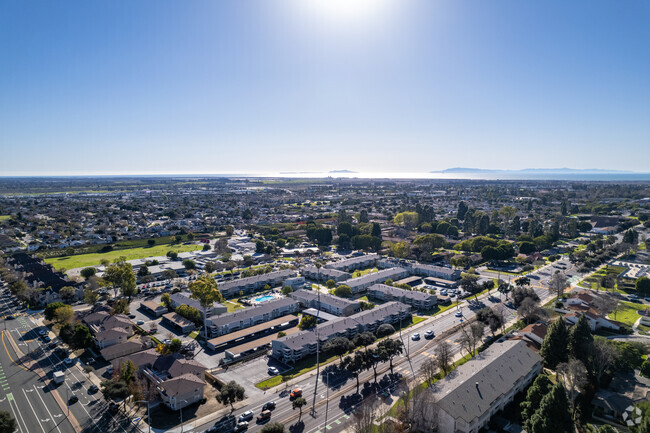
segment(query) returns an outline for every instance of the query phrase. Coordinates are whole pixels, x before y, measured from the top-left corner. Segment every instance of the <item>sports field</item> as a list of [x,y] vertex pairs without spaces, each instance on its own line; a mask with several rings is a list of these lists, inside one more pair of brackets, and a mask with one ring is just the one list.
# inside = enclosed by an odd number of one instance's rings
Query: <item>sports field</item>
[[157,245],[150,247],[144,247],[116,250],[104,253],[93,253],[45,259],[45,262],[51,264],[57,269],[64,268],[68,270],[76,268],[99,265],[102,259],[106,259],[110,262],[121,256],[126,257],[126,260],[130,260],[146,258],[154,256],[165,256],[168,251],[174,251],[178,253],[198,250],[202,249],[202,245]]

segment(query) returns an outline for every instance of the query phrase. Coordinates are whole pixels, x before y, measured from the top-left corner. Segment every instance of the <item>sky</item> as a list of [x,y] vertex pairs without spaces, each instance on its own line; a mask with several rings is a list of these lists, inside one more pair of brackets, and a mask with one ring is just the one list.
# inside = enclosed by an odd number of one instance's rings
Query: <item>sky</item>
[[638,0],[523,1],[519,0],[468,1],[460,0],[113,0],[95,1],[3,0],[0,9],[0,176],[23,175],[318,172],[343,169],[365,172],[425,172],[453,167],[504,169],[565,167],[650,171],[650,2]]

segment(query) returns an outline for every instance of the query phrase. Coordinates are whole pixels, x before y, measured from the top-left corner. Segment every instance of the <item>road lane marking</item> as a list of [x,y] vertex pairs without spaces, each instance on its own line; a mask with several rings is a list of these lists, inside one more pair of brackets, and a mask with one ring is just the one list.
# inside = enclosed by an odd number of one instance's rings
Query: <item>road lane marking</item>
[[[62,433],[57,422],[53,419],[62,416],[62,414],[54,415],[50,411],[41,395],[37,391],[36,393],[43,404],[43,405],[48,413],[48,414],[54,423],[55,422],[56,427],[59,432],[60,433]],[[36,390],[35,384],[34,386],[34,390]]]
[[[34,416],[37,420],[42,431],[45,433],[45,430],[40,420],[29,399],[25,390],[23,388],[23,392],[28,403],[31,409],[34,414]],[[30,389],[29,392],[34,391]]]

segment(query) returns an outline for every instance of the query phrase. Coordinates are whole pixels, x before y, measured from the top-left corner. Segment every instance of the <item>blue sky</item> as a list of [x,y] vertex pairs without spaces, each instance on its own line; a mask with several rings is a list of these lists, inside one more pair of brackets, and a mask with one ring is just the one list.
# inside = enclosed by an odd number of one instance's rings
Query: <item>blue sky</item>
[[512,169],[530,167],[605,168],[650,171],[650,1],[590,1],[334,0],[299,0],[167,1],[163,0],[57,1],[5,0],[0,5],[0,175],[123,173],[238,173],[348,169],[369,172],[423,172],[457,166]]

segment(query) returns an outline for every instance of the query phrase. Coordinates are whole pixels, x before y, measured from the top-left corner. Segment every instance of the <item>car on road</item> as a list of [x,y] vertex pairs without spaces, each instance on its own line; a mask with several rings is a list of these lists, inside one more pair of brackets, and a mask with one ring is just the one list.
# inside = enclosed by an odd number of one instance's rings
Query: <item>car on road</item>
[[130,314],[127,316],[131,319],[137,318],[136,317],[136,315],[132,314]]
[[272,413],[268,410],[265,410],[258,415],[256,420],[258,424],[259,423],[263,422],[271,418]]
[[164,339],[163,342],[164,345],[170,345],[172,342],[172,340],[170,339]]
[[67,365],[71,365],[75,362],[73,360],[68,357],[67,357],[62,361]]
[[462,317],[463,315],[461,311],[459,311],[455,313],[455,317]]
[[16,318],[12,315],[9,315],[4,319],[8,320],[12,320]]
[[77,402],[78,401],[78,397],[74,394],[70,396],[68,402],[69,404],[73,404]]
[[290,399],[294,399],[298,397],[302,396],[302,392],[303,392],[301,388],[295,388],[290,394]]
[[242,421],[244,422],[239,422],[234,428],[234,432],[240,432],[248,429],[248,427],[249,423],[246,421]]
[[137,320],[136,323],[138,325],[143,325],[145,322],[142,320]]
[[51,342],[51,338],[49,336],[45,336],[44,339],[45,342],[47,343]]
[[425,332],[424,336],[426,339],[430,339],[435,337],[434,331],[430,330],[426,332]]
[[412,333],[411,339],[414,341],[420,340],[420,334],[418,333],[414,333],[413,335]]
[[268,374],[271,375],[277,375],[279,374],[279,370],[275,367],[269,367],[268,370]]
[[99,391],[99,389],[97,385],[94,384],[89,387],[89,392],[93,394]]
[[238,419],[238,422],[248,421],[253,419],[253,415],[254,415],[252,410],[248,410],[240,415]]
[[45,336],[47,333],[47,331],[43,329],[42,329],[38,331],[38,334],[41,336]]
[[266,403],[265,403],[262,408],[263,412],[265,410],[274,410],[276,407],[276,402],[274,401],[270,401]]

